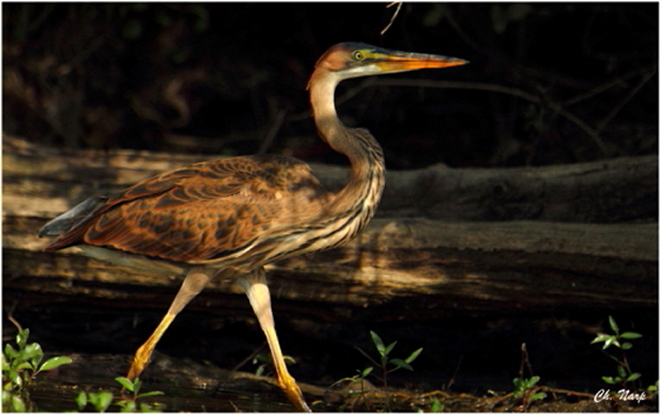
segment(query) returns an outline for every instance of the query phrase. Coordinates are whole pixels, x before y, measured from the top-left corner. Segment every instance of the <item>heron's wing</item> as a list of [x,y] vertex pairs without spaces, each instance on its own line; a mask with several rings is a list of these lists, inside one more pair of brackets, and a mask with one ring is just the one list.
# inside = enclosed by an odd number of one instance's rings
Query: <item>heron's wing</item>
[[[74,225],[45,249],[52,250],[83,243],[96,246],[109,247],[131,253],[181,262],[206,260],[222,257],[249,248],[258,238],[285,231],[287,227],[304,226],[305,217],[310,217],[310,206],[322,206],[326,193],[305,163],[292,158],[272,156],[249,156],[217,160],[171,171],[141,182],[95,206],[92,212],[87,209],[73,209],[61,216]],[[58,218],[45,226],[57,230],[65,225],[53,224]]]

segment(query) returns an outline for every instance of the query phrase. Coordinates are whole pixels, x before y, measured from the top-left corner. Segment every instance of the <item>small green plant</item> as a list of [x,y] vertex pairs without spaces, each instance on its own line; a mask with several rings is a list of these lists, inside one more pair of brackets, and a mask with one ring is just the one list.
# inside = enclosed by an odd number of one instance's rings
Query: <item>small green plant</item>
[[163,410],[163,405],[158,403],[151,404],[142,402],[138,404],[136,400],[147,397],[163,395],[163,392],[159,391],[153,391],[140,393],[140,389],[143,383],[137,378],[132,381],[124,377],[118,377],[114,379],[126,390],[132,394],[132,398],[119,400],[116,404],[120,407],[120,412],[137,412],[153,412]]
[[[391,358],[390,355],[398,341],[395,341],[386,346],[382,340],[374,331],[370,331],[370,335],[373,343],[379,355],[378,361],[373,358],[367,353],[360,348],[356,347],[359,352],[365,356],[368,360],[381,369],[381,380],[384,386],[387,386],[387,375],[390,373],[402,368],[412,371],[414,371],[410,364],[418,357],[423,350],[423,348],[419,348],[412,353],[405,359],[395,358]],[[369,367],[361,372],[361,377],[364,378],[372,372],[373,367]]]
[[[384,387],[388,387],[387,375],[396,370],[403,368],[412,371],[413,369],[410,364],[419,356],[423,349],[423,347],[413,352],[406,359],[394,358],[389,357],[397,342],[396,341],[386,346],[382,339],[374,332],[370,330],[370,336],[379,356],[377,360],[357,346],[356,349],[371,362],[374,366],[370,366],[362,370],[357,370],[357,373],[351,377],[343,378],[333,383],[329,389],[345,382],[356,383],[360,383],[362,390],[354,392],[364,398],[370,389],[365,389],[365,381],[367,377],[373,373],[375,366],[382,369],[380,379]],[[390,412],[390,403],[387,391],[385,395],[386,410]]]
[[[617,363],[617,376],[603,376],[602,380],[610,385],[619,384],[624,387],[631,383],[636,381],[641,377],[641,373],[633,372],[629,365],[625,351],[630,349],[634,346],[628,341],[642,337],[641,333],[627,332],[620,333],[620,329],[612,316],[609,316],[609,325],[614,334],[608,334],[600,333],[592,340],[591,344],[604,343],[601,351]],[[620,359],[605,351],[611,346],[620,349]]]
[[[356,369],[357,374],[350,377],[341,378],[329,386],[328,389],[330,390],[337,386],[345,383],[354,384],[359,383],[361,387],[360,391],[351,393],[363,396],[367,393],[367,389],[365,387],[365,379],[372,371],[374,367],[369,367],[361,371]],[[343,413],[346,409],[346,403],[341,405],[339,409]]]
[[4,346],[2,357],[2,377],[3,381],[2,398],[2,407],[3,411],[25,412],[33,409],[26,388],[29,383],[41,372],[54,369],[62,365],[71,363],[71,358],[64,356],[59,356],[48,359],[42,363],[44,355],[42,348],[38,343],[28,343],[29,329],[19,329],[16,339],[16,349],[9,342]]
[[516,398],[521,398],[527,403],[537,400],[541,400],[547,397],[546,393],[541,391],[535,392],[535,385],[539,382],[540,378],[539,376],[533,376],[529,378],[520,378],[518,377],[513,379],[514,389],[512,395]]
[[108,408],[113,403],[120,408],[119,412],[157,412],[163,410],[164,405],[159,403],[146,403],[142,402],[138,403],[137,400],[143,398],[151,396],[163,395],[162,391],[154,391],[142,393],[139,392],[142,384],[138,377],[132,381],[124,377],[118,377],[114,380],[121,385],[124,389],[133,395],[129,398],[122,398],[113,402],[113,394],[107,391],[93,392],[82,392],[78,394],[75,401],[80,411],[84,410],[88,404],[92,405],[97,412],[105,412]]
[[84,410],[88,404],[92,405],[95,411],[100,413],[105,412],[112,402],[113,400],[113,393],[106,391],[102,391],[98,392],[80,392],[76,397],[75,401],[77,405],[79,411]]
[[[531,402],[545,399],[547,395],[545,392],[541,391],[541,387],[537,385],[541,377],[533,375],[532,367],[530,362],[526,343],[521,343],[521,359],[519,371],[519,376],[513,379],[514,390],[512,393],[512,397],[519,399],[524,409],[527,409]],[[529,377],[524,376],[524,372],[528,372]]]

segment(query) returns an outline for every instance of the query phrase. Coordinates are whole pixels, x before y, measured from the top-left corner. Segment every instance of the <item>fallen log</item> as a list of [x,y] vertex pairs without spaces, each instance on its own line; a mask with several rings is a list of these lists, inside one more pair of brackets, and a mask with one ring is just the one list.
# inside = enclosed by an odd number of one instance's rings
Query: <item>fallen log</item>
[[[658,222],[658,156],[652,155],[576,164],[530,168],[478,169],[456,169],[441,165],[410,171],[388,171],[386,187],[376,217],[389,218],[415,217],[451,221],[496,221],[529,220],[592,223],[618,223],[635,221]],[[3,209],[25,214],[31,209],[42,214],[54,216],[90,196],[110,194],[160,172],[213,158],[208,156],[156,153],[141,151],[119,150],[106,151],[58,149],[37,146],[15,138],[3,137]],[[323,184],[331,191],[338,190],[346,181],[349,168],[312,164],[313,169]]]
[[[577,309],[651,309],[657,305],[658,281],[658,231],[656,223],[588,224],[522,220],[460,222],[461,214],[449,222],[436,219],[448,207],[426,208],[428,218],[382,217],[389,212],[421,212],[419,199],[406,205],[407,198],[395,199],[391,188],[389,207],[361,235],[345,247],[276,263],[269,267],[272,291],[278,302],[286,301],[292,315],[311,313],[309,303],[327,304],[315,311],[320,319],[335,320],[368,307],[393,308],[394,313],[377,313],[379,318],[432,317],[457,313],[512,313]],[[102,194],[117,190],[161,170],[190,163],[194,157],[125,151],[101,152],[37,148],[23,142],[9,140],[3,154],[4,191],[3,206],[3,266],[5,302],[25,293],[40,294],[52,299],[85,296],[111,301],[121,299],[122,307],[166,308],[181,281],[127,271],[75,254],[76,248],[50,253],[40,252],[47,242],[36,237],[37,230],[53,216],[92,194]],[[545,189],[535,191],[543,196],[550,183],[562,177],[581,188],[588,183],[596,190],[599,177],[607,182],[600,187],[618,190],[609,197],[617,198],[626,186],[612,186],[613,171],[626,172],[626,180],[640,180],[620,202],[592,199],[593,206],[627,205],[632,200],[647,201],[645,210],[629,209],[628,220],[647,218],[657,192],[655,175],[651,175],[658,162],[654,156],[579,165],[518,170],[532,190],[534,181]],[[488,190],[475,188],[475,193],[493,192],[493,183],[503,180],[476,179],[481,173],[444,167],[416,172],[393,172],[389,178],[397,190],[427,180],[423,177],[474,177],[457,185],[454,192],[482,181]],[[243,298],[237,301],[240,290],[228,281],[215,281],[191,307],[204,307],[219,313],[247,312]],[[329,168],[320,175],[332,188],[341,176],[339,168]],[[493,170],[493,177],[516,175],[517,169]],[[584,215],[580,208],[568,206],[553,211],[577,211]],[[471,206],[477,206],[474,198],[464,200]],[[568,195],[579,191],[567,188]],[[476,208],[469,215],[479,215]]]

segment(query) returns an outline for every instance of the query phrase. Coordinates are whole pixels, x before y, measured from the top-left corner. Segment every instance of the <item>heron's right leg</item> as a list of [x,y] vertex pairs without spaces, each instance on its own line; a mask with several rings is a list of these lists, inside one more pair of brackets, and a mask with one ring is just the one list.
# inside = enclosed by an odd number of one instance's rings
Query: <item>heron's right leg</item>
[[152,334],[142,346],[137,350],[128,373],[127,378],[132,380],[140,375],[150,360],[154,349],[158,342],[178,313],[197,295],[201,292],[208,282],[212,274],[210,270],[195,268],[187,274],[180,288],[167,313]]
[[266,281],[264,269],[260,268],[247,275],[242,276],[238,279],[238,283],[242,286],[257,317],[260,325],[266,337],[271,353],[279,385],[294,406],[301,411],[306,412],[312,412],[305,401],[301,390],[293,377],[289,373],[279,343],[275,328],[271,306],[270,293]]

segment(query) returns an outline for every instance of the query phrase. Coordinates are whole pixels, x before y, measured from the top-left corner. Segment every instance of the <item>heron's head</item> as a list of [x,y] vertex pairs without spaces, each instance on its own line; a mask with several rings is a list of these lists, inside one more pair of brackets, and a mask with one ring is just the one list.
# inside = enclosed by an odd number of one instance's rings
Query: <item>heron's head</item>
[[345,79],[357,77],[416,70],[426,68],[442,68],[461,65],[469,62],[465,60],[451,57],[436,55],[404,52],[389,50],[361,43],[346,42],[338,44],[330,48],[318,61],[316,65],[316,69],[324,69],[335,74],[340,79]]

